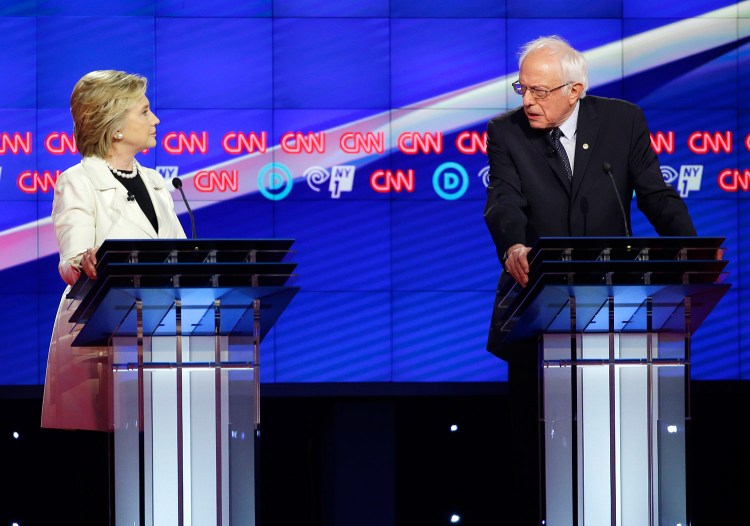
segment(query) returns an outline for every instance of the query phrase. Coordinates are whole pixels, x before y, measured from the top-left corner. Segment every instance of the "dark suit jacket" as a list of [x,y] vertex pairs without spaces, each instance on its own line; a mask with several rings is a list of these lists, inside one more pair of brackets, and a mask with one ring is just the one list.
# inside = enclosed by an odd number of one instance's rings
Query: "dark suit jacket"
[[[635,191],[638,206],[661,236],[690,236],[696,233],[685,204],[675,190],[664,182],[657,157],[651,148],[649,131],[642,110],[633,104],[620,100],[588,96],[580,100],[577,130],[573,183],[569,183],[559,156],[552,149],[548,131],[532,129],[521,107],[489,121],[487,146],[490,168],[488,195],[484,217],[500,257],[511,246],[518,243],[531,247],[540,236],[597,236],[608,237],[625,235],[625,226],[612,182],[603,169],[604,162],[610,164],[630,229],[630,205]],[[493,347],[493,332],[491,328],[488,348]]]

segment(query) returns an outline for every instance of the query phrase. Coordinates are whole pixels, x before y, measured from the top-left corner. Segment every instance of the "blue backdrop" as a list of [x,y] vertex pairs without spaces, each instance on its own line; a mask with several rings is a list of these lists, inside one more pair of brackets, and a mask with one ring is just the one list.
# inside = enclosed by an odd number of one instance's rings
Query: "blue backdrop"
[[[504,363],[483,350],[500,266],[482,218],[487,164],[483,148],[486,121],[521,102],[509,87],[517,77],[516,51],[521,44],[540,35],[559,33],[587,55],[591,68],[591,93],[628,99],[644,107],[667,180],[682,192],[701,235],[726,237],[730,291],[695,337],[693,379],[750,379],[750,357],[745,333],[750,311],[742,277],[749,245],[750,127],[750,3],[715,0],[674,1],[620,0],[585,1],[467,0],[459,2],[416,0],[291,0],[186,2],[174,0],[0,1],[0,247],[0,281],[6,307],[0,323],[0,384],[42,384],[49,337],[63,284],[58,275],[56,246],[49,218],[56,175],[79,160],[72,144],[68,99],[75,81],[93,69],[123,69],[149,77],[148,95],[160,120],[158,147],[138,158],[143,165],[157,167],[165,177],[181,176],[195,213],[199,236],[210,238],[290,237],[296,240],[300,292],[264,343],[263,382],[488,381],[507,379]],[[654,235],[648,223],[634,210],[635,235]],[[178,197],[177,205],[187,231],[190,225]]]

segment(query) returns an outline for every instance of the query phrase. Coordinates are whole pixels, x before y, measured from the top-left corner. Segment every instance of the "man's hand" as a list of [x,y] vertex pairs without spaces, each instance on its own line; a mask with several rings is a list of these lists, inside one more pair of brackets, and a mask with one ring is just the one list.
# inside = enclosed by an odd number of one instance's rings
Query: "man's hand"
[[506,252],[505,269],[515,280],[519,284],[524,288],[528,283],[528,279],[529,267],[527,259],[527,255],[531,248],[521,244],[517,244],[510,247]]

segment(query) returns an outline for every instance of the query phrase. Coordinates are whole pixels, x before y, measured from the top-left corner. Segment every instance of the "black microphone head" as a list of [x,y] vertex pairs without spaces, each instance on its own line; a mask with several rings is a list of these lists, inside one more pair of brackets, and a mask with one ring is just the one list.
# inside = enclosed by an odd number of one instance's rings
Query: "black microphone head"
[[173,177],[172,180],[172,184],[176,189],[180,189],[182,186],[182,180],[177,177]]
[[555,151],[553,147],[551,146],[547,146],[545,153],[546,156],[549,157],[554,157],[555,153]]
[[609,173],[612,171],[612,167],[610,163],[605,161],[602,166],[602,168],[605,173]]

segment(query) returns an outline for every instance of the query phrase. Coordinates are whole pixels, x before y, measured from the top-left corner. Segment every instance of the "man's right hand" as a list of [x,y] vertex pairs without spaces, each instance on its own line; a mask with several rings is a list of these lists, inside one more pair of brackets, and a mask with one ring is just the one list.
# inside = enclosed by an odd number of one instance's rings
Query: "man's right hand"
[[524,288],[528,283],[529,266],[527,258],[527,254],[531,249],[531,247],[527,247],[521,244],[517,244],[510,247],[506,252],[507,256],[505,262],[505,269],[515,280],[519,284]]

